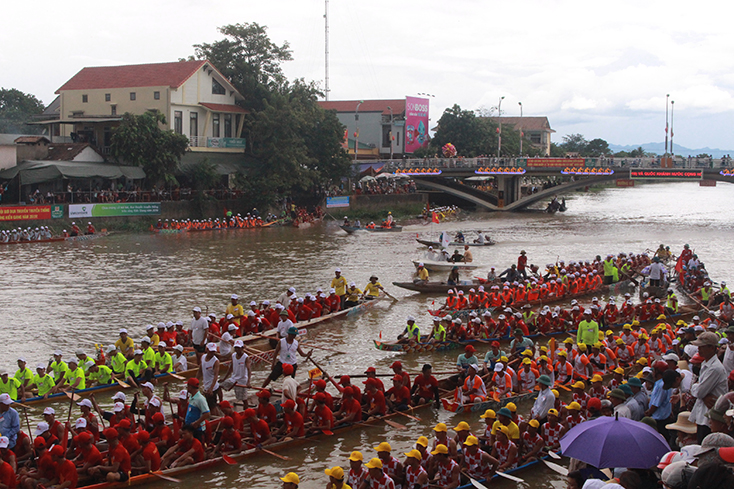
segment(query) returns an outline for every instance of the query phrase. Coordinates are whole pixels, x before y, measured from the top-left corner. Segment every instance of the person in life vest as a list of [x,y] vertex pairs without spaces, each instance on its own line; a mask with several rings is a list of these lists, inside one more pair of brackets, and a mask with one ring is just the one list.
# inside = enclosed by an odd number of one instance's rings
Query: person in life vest
[[415,323],[415,316],[409,315],[406,320],[407,324],[404,330],[397,338],[399,343],[407,343],[413,345],[421,341],[421,336],[419,327]]
[[486,401],[487,395],[486,387],[482,378],[477,373],[479,369],[478,365],[474,364],[469,364],[467,371],[467,376],[461,389],[457,391],[457,401],[463,404],[469,402],[473,403]]
[[616,268],[613,255],[609,254],[606,259],[602,262],[604,273],[604,284],[610,285],[610,284],[614,283],[614,277]]

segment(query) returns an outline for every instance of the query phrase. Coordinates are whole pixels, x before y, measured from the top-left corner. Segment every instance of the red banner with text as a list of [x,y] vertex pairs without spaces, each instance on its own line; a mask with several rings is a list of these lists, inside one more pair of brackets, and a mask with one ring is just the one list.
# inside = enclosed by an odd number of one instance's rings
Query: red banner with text
[[43,205],[41,206],[22,206],[0,207],[0,221],[29,220],[42,220],[51,219],[51,205]]
[[527,158],[527,168],[560,168],[581,166],[582,168],[585,164],[585,159],[583,158]]

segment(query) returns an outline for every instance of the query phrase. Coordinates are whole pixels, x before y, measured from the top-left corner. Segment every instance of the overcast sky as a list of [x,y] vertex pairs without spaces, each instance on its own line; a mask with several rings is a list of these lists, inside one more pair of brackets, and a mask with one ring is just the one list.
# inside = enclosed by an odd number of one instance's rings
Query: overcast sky
[[[518,101],[523,103],[524,115],[548,115],[558,143],[568,133],[580,133],[589,139],[600,137],[614,144],[637,144],[664,140],[666,92],[675,102],[675,143],[689,147],[734,148],[731,138],[734,127],[734,37],[727,2],[629,1],[602,2],[553,0],[498,1],[464,0],[425,0],[421,2],[330,0],[331,100],[398,98],[423,92],[436,95],[431,100],[431,120],[436,122],[445,108],[457,103],[466,109],[496,106],[500,96],[505,96],[501,110],[508,115],[519,115]],[[288,77],[324,81],[324,0],[286,0],[256,1],[128,0],[121,2],[74,0],[63,2],[42,0],[32,3],[4,1],[0,34],[0,86],[32,93],[46,103],[52,102],[54,91],[84,66],[93,66],[173,61],[193,53],[192,44],[220,39],[217,26],[253,21],[266,26],[274,43],[290,42],[295,60],[283,66]]]

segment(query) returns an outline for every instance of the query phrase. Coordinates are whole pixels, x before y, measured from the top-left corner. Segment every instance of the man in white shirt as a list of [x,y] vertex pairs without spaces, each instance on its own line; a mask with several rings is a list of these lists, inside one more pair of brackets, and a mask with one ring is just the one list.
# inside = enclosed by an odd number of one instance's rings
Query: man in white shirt
[[698,347],[698,353],[703,359],[698,379],[691,387],[691,395],[695,397],[696,401],[689,417],[690,421],[697,424],[697,437],[699,445],[711,431],[709,418],[704,415],[712,408],[719,397],[727,392],[727,374],[721,362],[716,355],[719,338],[716,333],[704,332],[691,344]]
[[280,320],[277,326],[278,337],[282,338],[286,337],[289,329],[295,325],[289,318],[288,312],[284,308],[279,314]]
[[545,421],[549,410],[554,407],[555,401],[555,396],[550,387],[552,384],[550,377],[546,375],[541,375],[537,382],[540,387],[540,391],[531,410],[531,417],[537,420],[542,425]]
[[188,364],[187,360],[186,355],[183,354],[184,348],[182,345],[177,345],[173,347],[174,353],[173,364],[174,362],[173,368],[176,373],[179,373],[188,370]]
[[197,306],[193,308],[193,318],[190,327],[190,334],[193,345],[197,355],[197,359],[200,359],[201,355],[205,352],[206,342],[209,325],[208,321],[201,315],[201,308]]

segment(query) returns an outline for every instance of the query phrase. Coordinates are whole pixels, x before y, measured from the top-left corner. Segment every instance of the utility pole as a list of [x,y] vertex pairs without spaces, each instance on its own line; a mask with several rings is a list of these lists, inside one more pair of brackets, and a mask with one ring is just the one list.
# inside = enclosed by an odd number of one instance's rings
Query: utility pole
[[674,161],[675,157],[673,147],[673,125],[674,105],[674,101],[671,101],[670,105],[671,107],[670,131],[670,149],[671,155]]
[[500,158],[501,156],[502,131],[501,112],[501,106],[502,100],[506,97],[502,96],[501,96],[499,100],[498,109],[498,117],[499,121],[498,134],[498,152],[497,157]]
[[666,109],[665,116],[666,120],[665,129],[665,155],[667,158],[668,152],[668,107],[669,103],[668,103],[670,95],[666,93]]
[[518,102],[520,109],[520,148],[519,155],[522,159],[523,153],[523,132],[522,125],[523,109],[522,102]]
[[329,85],[329,31],[328,14],[328,10],[329,0],[325,0],[325,12],[324,16],[325,22],[325,100],[328,101],[329,99],[329,94],[330,90]]

